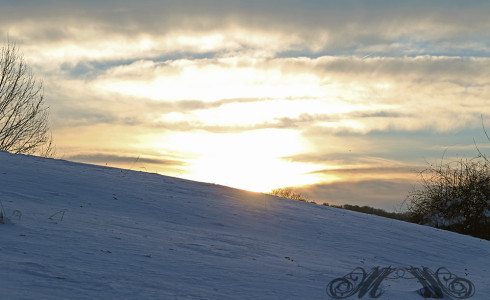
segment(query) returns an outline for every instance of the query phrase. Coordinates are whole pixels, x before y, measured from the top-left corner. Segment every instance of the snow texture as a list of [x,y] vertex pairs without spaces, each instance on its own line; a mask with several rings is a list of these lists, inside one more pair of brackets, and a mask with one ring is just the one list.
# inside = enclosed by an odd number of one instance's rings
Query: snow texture
[[466,221],[466,219],[464,216],[460,215],[457,216],[449,219],[439,212],[436,212],[426,217],[429,221],[424,224],[426,225],[436,227],[445,227],[453,225],[462,223]]
[[[295,201],[209,184],[145,173],[0,152],[0,200],[10,221],[0,225],[0,293],[3,299],[329,299],[326,289],[329,283],[359,268],[369,270],[378,267],[382,270],[421,270],[422,265],[434,271],[444,266],[453,273],[472,282],[476,290],[471,299],[487,299],[490,294],[490,242],[429,227],[334,208]],[[422,286],[414,279],[385,279],[380,285],[381,299],[424,299],[417,292]],[[357,293],[350,298],[359,299]],[[370,299],[367,293],[362,299]]]

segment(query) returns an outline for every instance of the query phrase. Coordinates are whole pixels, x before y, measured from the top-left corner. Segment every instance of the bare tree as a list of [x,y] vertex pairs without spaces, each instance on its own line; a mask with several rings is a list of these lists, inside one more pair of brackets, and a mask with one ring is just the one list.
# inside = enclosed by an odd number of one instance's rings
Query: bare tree
[[49,134],[48,117],[48,109],[44,104],[44,99],[42,83],[37,83],[32,74],[31,70],[24,61],[23,57],[19,52],[14,44],[9,42],[0,49],[0,150],[15,153],[32,154],[36,153],[46,157],[53,151],[51,135]]

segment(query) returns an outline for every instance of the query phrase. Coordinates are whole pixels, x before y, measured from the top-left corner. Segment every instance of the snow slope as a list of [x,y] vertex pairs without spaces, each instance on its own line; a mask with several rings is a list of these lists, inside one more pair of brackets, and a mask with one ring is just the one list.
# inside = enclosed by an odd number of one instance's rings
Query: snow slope
[[[0,294],[3,299],[329,299],[326,290],[328,283],[360,267],[368,272],[376,266],[402,268],[427,266],[432,271],[444,266],[453,273],[472,282],[476,290],[471,299],[490,299],[490,242],[432,228],[324,206],[315,205],[214,185],[145,173],[0,152],[0,199],[8,216],[16,209],[22,212],[22,218],[13,217],[7,224],[0,224]],[[392,275],[380,283],[381,299],[424,299],[415,292],[423,286],[414,279],[396,278]],[[358,293],[349,298],[358,299]],[[362,299],[370,299],[366,293]]]

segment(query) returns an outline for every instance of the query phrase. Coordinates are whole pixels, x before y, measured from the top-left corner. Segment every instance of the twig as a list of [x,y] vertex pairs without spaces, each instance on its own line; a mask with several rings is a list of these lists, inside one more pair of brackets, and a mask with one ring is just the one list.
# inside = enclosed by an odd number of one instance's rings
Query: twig
[[56,216],[56,215],[61,213],[61,216],[60,221],[62,221],[65,213],[67,210],[68,209],[65,209],[61,210],[55,213],[48,218],[52,220],[53,220],[53,217]]

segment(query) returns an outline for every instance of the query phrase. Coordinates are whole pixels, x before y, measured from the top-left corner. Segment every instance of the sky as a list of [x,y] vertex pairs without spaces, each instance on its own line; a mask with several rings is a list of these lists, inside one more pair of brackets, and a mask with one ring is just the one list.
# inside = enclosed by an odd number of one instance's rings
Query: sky
[[116,1],[43,1],[25,0],[0,2],[0,37],[17,45],[36,77],[43,82],[45,99],[50,108],[50,125],[59,158],[76,161],[157,173],[262,192],[289,185],[317,203],[369,205],[390,210],[398,209],[417,182],[417,173],[430,163],[477,155],[475,144],[485,153],[490,153],[490,143],[483,132],[482,123],[490,127],[490,26],[489,1],[351,1],[287,0]]

